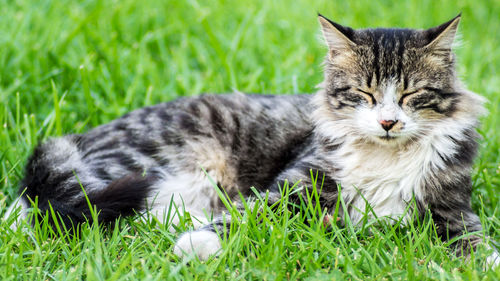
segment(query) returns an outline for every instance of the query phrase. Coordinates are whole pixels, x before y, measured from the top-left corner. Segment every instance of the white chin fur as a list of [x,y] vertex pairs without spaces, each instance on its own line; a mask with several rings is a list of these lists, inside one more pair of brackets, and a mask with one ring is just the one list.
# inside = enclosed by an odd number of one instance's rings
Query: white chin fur
[[390,135],[390,137],[388,138],[381,136],[374,136],[370,137],[370,139],[371,141],[380,145],[387,146],[396,146],[404,144],[408,141],[408,138],[401,136]]
[[220,238],[217,234],[211,231],[201,230],[196,230],[198,231],[188,232],[181,235],[174,246],[173,253],[179,257],[186,258],[190,257],[195,256],[200,260],[204,261],[208,260],[210,256],[216,255],[221,248]]

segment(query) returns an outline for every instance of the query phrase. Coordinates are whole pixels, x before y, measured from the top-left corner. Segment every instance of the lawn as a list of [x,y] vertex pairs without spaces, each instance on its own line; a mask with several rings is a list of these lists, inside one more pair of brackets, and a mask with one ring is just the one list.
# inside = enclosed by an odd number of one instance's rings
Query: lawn
[[[326,51],[318,37],[317,11],[340,23],[357,28],[383,26],[426,28],[445,22],[462,11],[461,47],[457,49],[459,73],[469,88],[487,98],[489,114],[482,118],[480,152],[473,170],[473,208],[480,216],[487,236],[500,242],[500,108],[500,54],[498,50],[500,35],[500,4],[496,1],[430,1],[264,1],[158,1],[68,1],[0,0],[0,204],[2,211],[15,197],[28,155],[37,143],[52,136],[83,132],[143,106],[207,92],[222,93],[234,91],[273,94],[290,94],[316,91],[315,87],[322,79],[321,62]],[[171,252],[177,235],[155,220],[140,222],[126,219],[107,229],[86,223],[75,236],[60,235],[43,223],[28,231],[12,231],[3,219],[0,223],[0,280],[272,280],[297,279],[320,280],[346,279],[359,280],[399,279],[422,280],[500,280],[500,269],[484,269],[483,262],[489,251],[480,247],[467,262],[450,254],[447,242],[437,238],[430,218],[407,227],[387,225],[325,229],[320,211],[306,209],[296,216],[283,208],[275,213],[267,208],[260,218],[248,210],[223,244],[224,250],[219,257],[205,262],[178,259]],[[180,232],[191,228],[190,221],[188,217],[179,227]]]

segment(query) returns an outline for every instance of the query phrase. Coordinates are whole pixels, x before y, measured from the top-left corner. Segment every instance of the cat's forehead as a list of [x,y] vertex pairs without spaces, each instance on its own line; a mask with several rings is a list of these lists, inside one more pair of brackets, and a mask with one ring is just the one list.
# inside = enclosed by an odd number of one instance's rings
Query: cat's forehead
[[365,76],[364,80],[369,79],[373,81],[367,81],[369,85],[399,85],[398,87],[406,88],[409,83],[416,83],[421,80],[431,82],[435,77],[430,76],[430,71],[436,74],[441,74],[449,69],[447,66],[430,63],[427,58],[428,51],[426,47],[429,42],[423,30],[395,28],[376,28],[368,29],[356,30],[351,38],[359,48],[356,53],[358,57],[356,60],[361,64],[363,71],[358,75]]
[[357,54],[362,56],[364,55],[376,60],[383,60],[384,66],[391,67],[391,62],[394,63],[396,62],[401,63],[405,61],[419,59],[415,56],[408,56],[408,53],[412,53],[416,52],[422,55],[426,52],[425,47],[429,42],[425,37],[423,32],[419,30],[407,29],[383,28],[377,28],[373,29],[368,29],[356,30],[352,37],[352,41],[357,45]]
[[329,49],[325,71],[330,83],[339,84],[346,83],[378,88],[386,84],[397,84],[397,88],[419,87],[420,84],[439,88],[451,83],[454,73],[454,55],[452,49],[452,45],[460,17],[458,16],[439,26],[427,29],[391,28],[378,28],[356,29],[341,25],[319,16],[319,20],[326,43]]
[[378,45],[386,49],[393,49],[399,46],[413,47],[415,48],[422,47],[429,42],[424,42],[423,37],[422,31],[413,29],[399,28],[369,28],[367,29],[359,29],[354,31],[352,39],[356,44],[361,46]]

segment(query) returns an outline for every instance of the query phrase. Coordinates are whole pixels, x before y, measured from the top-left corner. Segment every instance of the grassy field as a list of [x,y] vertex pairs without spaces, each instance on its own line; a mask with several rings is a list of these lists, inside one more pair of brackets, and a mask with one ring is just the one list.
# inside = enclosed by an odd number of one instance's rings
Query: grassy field
[[[489,115],[483,117],[480,132],[483,138],[473,173],[474,184],[473,207],[480,215],[487,235],[500,242],[499,194],[500,178],[500,51],[500,4],[496,1],[368,1],[202,1],[68,1],[0,0],[0,199],[2,210],[14,199],[27,157],[37,143],[51,136],[83,132],[136,108],[203,92],[220,93],[234,91],[282,94],[313,92],[322,78],[321,65],[325,50],[319,40],[316,13],[320,12],[336,21],[357,28],[379,26],[430,27],[441,23],[462,12],[461,31],[463,42],[457,53],[460,73],[469,88],[488,98]],[[451,255],[446,243],[436,238],[431,219],[403,228],[388,225],[324,229],[321,212],[305,209],[297,216],[284,209],[275,213],[266,209],[260,224],[254,214],[247,212],[227,240],[223,241],[224,250],[219,257],[206,262],[178,260],[172,253],[172,244],[178,236],[153,220],[141,223],[124,219],[113,228],[100,228],[86,223],[77,236],[61,237],[44,224],[25,233],[11,230],[5,221],[0,221],[0,280],[7,280],[293,280],[332,280],[336,279],[369,280],[500,280],[500,269],[483,269],[483,262],[489,251],[479,248],[468,263]],[[187,219],[179,227],[181,231],[191,228]]]

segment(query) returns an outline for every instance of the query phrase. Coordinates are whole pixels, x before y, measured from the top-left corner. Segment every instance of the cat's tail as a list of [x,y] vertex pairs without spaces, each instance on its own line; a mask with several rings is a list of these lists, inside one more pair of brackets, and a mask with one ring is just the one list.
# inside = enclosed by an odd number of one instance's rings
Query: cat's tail
[[[98,178],[92,170],[86,166],[82,160],[78,148],[75,144],[75,136],[68,136],[62,138],[54,139],[37,147],[28,161],[25,177],[20,186],[21,197],[14,204],[9,213],[17,210],[21,217],[29,217],[28,209],[35,203],[41,217],[49,215],[49,220],[52,224],[56,221],[65,225],[68,229],[79,223],[92,220],[92,213],[91,208],[96,211],[98,222],[111,222],[120,217],[132,215],[145,209],[146,200],[152,188],[159,177],[159,173],[155,172],[141,173],[131,173],[113,181],[104,181]],[[53,216],[51,210],[55,213],[57,217]],[[13,228],[17,227],[15,222]]]

